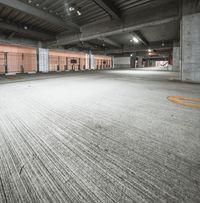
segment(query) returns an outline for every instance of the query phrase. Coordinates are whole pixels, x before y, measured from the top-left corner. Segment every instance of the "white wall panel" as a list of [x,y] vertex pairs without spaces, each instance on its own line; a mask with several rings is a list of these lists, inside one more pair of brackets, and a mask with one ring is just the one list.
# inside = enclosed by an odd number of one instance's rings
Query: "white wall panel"
[[39,71],[42,72],[49,72],[49,62],[48,51],[49,53],[48,49],[39,48]]
[[114,68],[130,68],[130,57],[115,57],[114,60]]

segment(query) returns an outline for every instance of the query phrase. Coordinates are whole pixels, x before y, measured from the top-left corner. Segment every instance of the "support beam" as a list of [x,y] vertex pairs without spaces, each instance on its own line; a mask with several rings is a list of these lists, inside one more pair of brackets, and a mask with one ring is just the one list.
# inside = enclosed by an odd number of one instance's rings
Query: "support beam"
[[141,57],[138,57],[138,62],[137,67],[139,68],[143,68],[143,57],[139,56]]
[[[131,32],[139,30],[143,28],[153,26],[157,26],[168,23],[172,22],[179,21],[179,17],[177,9],[172,5],[167,5],[169,6],[154,9],[149,11],[148,9],[141,12],[131,14],[125,17],[122,22],[112,20],[105,22],[99,23],[99,24],[95,26],[95,25],[83,27],[81,27],[81,33],[77,34],[70,35],[58,36],[56,41],[52,42],[49,43],[49,46],[58,45],[62,45],[75,43],[81,41],[87,41],[93,39],[111,36],[112,35],[119,34],[125,32]],[[142,14],[145,13],[145,15]],[[154,13],[154,15],[151,14]]]
[[41,10],[32,6],[22,2],[23,1],[15,0],[0,0],[0,3],[4,5],[18,10],[39,18],[53,24],[62,26],[67,28],[71,28],[75,30],[79,30],[79,26],[71,22],[65,22],[59,18],[47,13],[47,12]]
[[74,43],[76,43],[80,41],[86,41],[107,36],[110,36],[115,34],[119,34],[123,32],[126,32],[140,29],[151,26],[155,26],[172,22],[178,21],[180,19],[177,17],[172,17],[164,19],[153,21],[152,22],[144,23],[138,25],[134,25],[129,27],[123,28],[120,25],[111,30],[106,31],[101,33],[94,34],[86,33],[70,35],[65,36],[57,38],[57,40],[55,41],[50,42],[47,44],[48,46],[63,45]]
[[200,13],[194,13],[196,14],[187,15],[183,16],[182,20],[181,35],[181,42],[182,48],[181,46],[182,52],[181,50],[182,66],[182,80],[185,81],[196,82],[200,83],[200,64],[199,66],[200,58],[200,40],[199,42],[200,36]]
[[99,38],[97,39],[102,40],[106,43],[115,47],[119,47],[118,48],[122,46],[118,43],[108,38],[102,37],[104,38]]
[[[108,49],[106,50],[106,54],[112,55],[113,54],[122,54],[138,52],[146,52],[147,50],[147,49],[146,45],[140,45],[142,46],[134,47],[126,46],[122,48],[118,49]],[[165,47],[161,47],[160,42],[159,44],[157,43],[151,44],[149,45],[151,49],[154,49],[162,51],[168,50],[173,48],[173,42],[169,42],[165,44]],[[98,51],[97,50],[96,54],[101,54],[104,52]]]
[[109,1],[111,0],[107,1],[109,0],[105,1],[107,0],[92,0],[105,11],[110,15],[112,19],[121,20],[121,18],[118,10],[113,6],[112,2]]
[[10,39],[7,39],[7,36],[1,35],[0,36],[0,44],[9,44],[13,45],[13,44],[17,45],[21,45],[30,46],[37,47],[38,45],[38,41],[34,40],[31,40],[22,38],[18,38],[14,37]]
[[42,40],[52,39],[52,36],[47,34],[31,30],[25,30],[22,28],[20,28],[15,25],[9,24],[4,22],[0,22],[0,27],[4,29],[12,31],[23,34],[31,36],[39,39]]
[[140,31],[134,31],[133,33],[139,40],[140,41],[145,45],[148,46],[149,44],[149,43],[141,33]]
[[7,38],[8,40],[12,38],[13,37],[15,37],[13,36],[17,33],[16,32],[12,32]]
[[179,71],[180,66],[179,62],[180,64],[180,48],[179,43],[175,41],[173,44],[173,63],[172,70],[175,71]]

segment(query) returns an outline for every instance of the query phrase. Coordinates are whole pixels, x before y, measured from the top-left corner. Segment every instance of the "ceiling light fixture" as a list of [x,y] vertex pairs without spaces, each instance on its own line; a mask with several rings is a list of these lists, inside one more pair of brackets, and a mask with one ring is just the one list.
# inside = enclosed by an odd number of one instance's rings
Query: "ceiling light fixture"
[[71,13],[76,12],[77,15],[80,16],[82,15],[81,8],[76,6],[76,4],[71,4],[71,6],[69,6],[66,2],[65,7],[65,9],[67,13],[67,15],[71,15]]
[[135,37],[133,37],[133,40],[135,43],[139,43],[139,40]]
[[80,10],[77,10],[77,15],[79,16],[83,15],[82,14]]
[[29,28],[26,26],[24,26],[24,30],[27,30]]
[[73,7],[69,7],[69,11],[74,11],[76,9]]
[[162,44],[163,48],[165,45],[165,43],[163,41]]

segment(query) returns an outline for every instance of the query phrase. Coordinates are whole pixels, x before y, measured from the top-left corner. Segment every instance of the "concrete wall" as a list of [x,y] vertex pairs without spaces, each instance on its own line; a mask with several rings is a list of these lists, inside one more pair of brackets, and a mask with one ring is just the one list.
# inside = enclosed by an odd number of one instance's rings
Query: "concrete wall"
[[195,14],[183,16],[182,21],[182,31],[181,29],[182,35],[182,63],[182,80],[185,81],[200,82],[200,13],[196,13],[198,14]]
[[130,61],[130,57],[115,57],[113,61],[114,61],[114,68],[130,68],[131,64]]

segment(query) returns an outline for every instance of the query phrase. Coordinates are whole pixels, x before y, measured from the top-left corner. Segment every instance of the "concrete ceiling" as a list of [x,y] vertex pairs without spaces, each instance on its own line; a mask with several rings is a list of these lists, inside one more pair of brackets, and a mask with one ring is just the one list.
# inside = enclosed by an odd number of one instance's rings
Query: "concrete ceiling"
[[153,42],[164,41],[169,41],[178,40],[180,35],[179,33],[180,33],[179,23],[178,21],[174,21],[174,22],[169,23],[158,26],[143,28],[141,30],[142,35],[148,40],[146,41]]
[[[180,0],[167,0],[163,1],[157,0],[83,0],[17,0],[0,0],[0,34],[5,36],[3,40],[19,39],[20,43],[22,38],[35,40],[36,42],[39,40],[44,43],[44,46],[51,47],[61,47],[66,49],[93,50],[101,52],[107,50],[125,49],[132,47],[137,49],[151,46],[161,44],[160,42],[165,41],[169,44],[172,44],[173,40],[179,40],[180,10]],[[141,41],[136,45],[131,45],[130,38],[134,35]],[[70,11],[70,7],[75,8],[75,11]],[[77,15],[78,9],[82,15]],[[196,2],[196,0],[191,0],[192,1]]]

